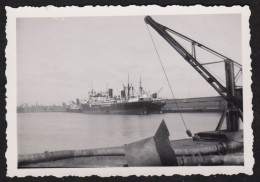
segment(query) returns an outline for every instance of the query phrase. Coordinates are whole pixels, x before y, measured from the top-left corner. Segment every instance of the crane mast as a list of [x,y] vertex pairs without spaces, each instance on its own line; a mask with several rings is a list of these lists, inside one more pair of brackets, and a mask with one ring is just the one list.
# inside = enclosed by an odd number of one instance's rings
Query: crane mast
[[[144,21],[148,24],[161,36],[185,59],[208,83],[227,101],[227,111],[225,112],[227,121],[227,127],[229,131],[238,131],[239,127],[239,118],[243,121],[243,107],[241,102],[236,96],[235,84],[234,71],[234,63],[241,67],[242,66],[228,58],[205,46],[179,33],[172,30],[167,27],[160,24],[153,20],[150,16],[146,16]],[[198,46],[219,57],[223,58],[225,63],[226,77],[226,87],[221,84],[204,66],[197,61],[196,56],[195,50],[195,46]],[[172,37],[167,31],[168,31],[192,43],[192,55]]]

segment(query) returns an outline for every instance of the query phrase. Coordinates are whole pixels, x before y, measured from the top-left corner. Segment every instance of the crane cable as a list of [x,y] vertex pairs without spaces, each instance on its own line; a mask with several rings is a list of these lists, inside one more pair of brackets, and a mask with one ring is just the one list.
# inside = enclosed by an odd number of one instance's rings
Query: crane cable
[[173,99],[174,100],[177,107],[177,109],[181,117],[183,123],[186,130],[187,135],[190,137],[192,137],[192,134],[190,130],[188,129],[182,114],[180,110],[177,102],[174,95],[172,88],[167,75],[164,67],[162,62],[158,51],[152,36],[147,24],[146,25],[146,26],[148,30],[149,34],[155,49],[157,55],[159,60],[165,76],[169,86]]

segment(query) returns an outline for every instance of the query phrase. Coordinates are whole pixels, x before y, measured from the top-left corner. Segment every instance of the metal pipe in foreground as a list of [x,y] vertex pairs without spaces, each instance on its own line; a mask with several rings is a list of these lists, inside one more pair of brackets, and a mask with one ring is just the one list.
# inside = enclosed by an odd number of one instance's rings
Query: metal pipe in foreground
[[23,165],[28,164],[36,163],[53,161],[57,160],[66,159],[77,157],[82,157],[101,156],[124,156],[125,154],[125,150],[123,146],[121,147],[122,146],[118,147],[102,148],[97,149],[79,150],[69,150],[63,151],[47,152],[35,154],[23,155],[19,155],[18,158],[18,167]]
[[[118,146],[120,147],[101,148],[97,149],[79,150],[58,151],[52,152],[48,152],[36,154],[19,155],[18,158],[18,166],[22,166],[22,165],[35,163],[46,162],[64,159],[67,159],[75,157],[83,157],[104,156],[125,156],[125,147],[123,146]],[[181,149],[181,148],[174,149],[175,155],[179,157],[180,156],[202,155],[207,155],[226,152],[239,151],[243,149],[243,143],[233,142],[229,142],[231,143],[224,144],[220,144],[212,146],[205,147],[199,148]]]
[[239,154],[241,155],[223,155],[225,156],[217,155],[198,156],[191,156],[177,157],[178,165],[181,166],[189,166],[208,165],[243,165],[244,163],[244,158],[243,154]]

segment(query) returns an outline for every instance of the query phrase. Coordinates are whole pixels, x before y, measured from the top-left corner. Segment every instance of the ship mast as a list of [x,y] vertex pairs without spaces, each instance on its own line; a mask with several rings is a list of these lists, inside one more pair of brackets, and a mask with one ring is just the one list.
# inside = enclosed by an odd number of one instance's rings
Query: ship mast
[[142,84],[141,75],[140,78],[140,83],[139,90],[140,96],[142,96],[143,88],[142,89]]
[[133,97],[134,95],[134,87],[132,83],[131,83],[132,95]]
[[129,73],[128,76],[128,87],[127,85],[128,93],[128,100],[130,97],[130,91],[129,78]]
[[90,97],[94,96],[93,83],[91,83],[91,90]]

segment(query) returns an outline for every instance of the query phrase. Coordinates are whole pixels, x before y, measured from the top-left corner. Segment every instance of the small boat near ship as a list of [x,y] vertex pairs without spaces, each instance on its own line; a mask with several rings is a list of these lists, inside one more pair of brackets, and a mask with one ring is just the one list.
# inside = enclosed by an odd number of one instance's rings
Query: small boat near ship
[[76,102],[72,101],[70,101],[70,105],[67,107],[66,108],[66,112],[81,113],[82,111],[82,107],[79,99],[76,99]]
[[[144,21],[152,27],[189,63],[227,102],[227,106],[220,119],[214,131],[199,132],[193,135],[187,128],[184,122],[186,132],[190,138],[186,139],[169,141],[170,134],[163,119],[158,129],[153,137],[146,138],[123,146],[106,148],[82,150],[71,150],[65,151],[47,152],[40,154],[22,155],[18,156],[18,168],[49,167],[116,167],[139,166],[187,166],[210,165],[244,165],[244,147],[243,130],[240,130],[239,123],[243,121],[243,112],[242,89],[237,87],[235,83],[234,66],[235,64],[242,69],[241,65],[203,45],[154,21],[151,17],[147,16]],[[224,59],[226,76],[226,87],[219,83],[216,78],[209,73],[196,59],[195,46],[197,46]],[[194,53],[190,55],[174,38],[167,33],[168,31],[186,40],[192,44]],[[144,102],[140,96],[135,102],[140,103]],[[226,129],[221,129],[225,119],[226,121]],[[108,102],[108,108],[111,108],[112,103]],[[130,96],[126,102],[131,103]],[[150,100],[149,104],[154,102],[154,100]],[[102,110],[105,114],[106,109]],[[90,101],[88,105],[93,104]],[[129,93],[129,85],[128,87],[128,95]]]

